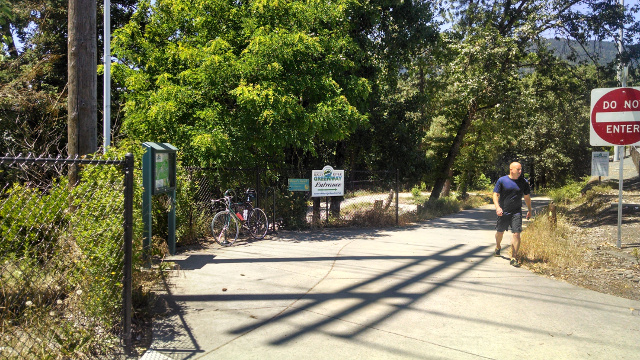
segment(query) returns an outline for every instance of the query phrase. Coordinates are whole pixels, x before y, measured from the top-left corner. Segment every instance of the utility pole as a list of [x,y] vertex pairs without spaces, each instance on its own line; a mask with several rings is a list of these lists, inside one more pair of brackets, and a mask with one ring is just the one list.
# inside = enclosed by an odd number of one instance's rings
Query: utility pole
[[70,157],[90,154],[97,150],[97,73],[96,0],[69,0],[68,19],[68,145],[67,152]]

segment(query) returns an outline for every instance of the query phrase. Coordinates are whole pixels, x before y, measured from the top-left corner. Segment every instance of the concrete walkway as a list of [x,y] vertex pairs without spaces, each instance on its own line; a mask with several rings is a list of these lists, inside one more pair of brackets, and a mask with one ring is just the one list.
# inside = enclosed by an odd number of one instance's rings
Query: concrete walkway
[[[631,155],[630,156],[626,150],[626,155],[624,156],[622,164],[623,172],[623,186],[626,190],[629,181],[633,182],[638,180],[639,173],[637,168]],[[614,160],[612,155],[609,164],[609,176],[606,177],[602,177],[603,180],[608,179],[619,180],[620,176],[620,160]]]
[[314,232],[281,232],[278,237],[249,243],[240,241],[230,248],[213,247],[208,250],[182,254],[171,259],[180,265],[181,270],[173,271],[163,297],[170,311],[155,322],[152,347],[141,359],[496,359],[639,359],[640,352],[640,303],[595,292],[534,274],[525,269],[508,266],[509,249],[503,249],[503,257],[493,257],[495,212],[491,205],[404,228],[380,230],[337,229]]

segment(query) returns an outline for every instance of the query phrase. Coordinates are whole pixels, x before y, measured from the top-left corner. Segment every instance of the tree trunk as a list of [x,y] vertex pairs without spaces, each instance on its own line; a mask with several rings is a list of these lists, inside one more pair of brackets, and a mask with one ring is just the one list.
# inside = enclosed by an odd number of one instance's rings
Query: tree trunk
[[331,198],[330,207],[331,215],[336,218],[340,218],[340,213],[341,203],[344,197],[340,197],[334,196],[332,197]]
[[314,197],[313,200],[312,224],[312,225],[316,226],[320,225],[321,217],[321,198],[319,197]]
[[476,112],[477,106],[476,101],[472,100],[467,111],[467,115],[463,120],[454,139],[453,143],[450,148],[446,158],[437,178],[430,196],[429,201],[433,201],[439,198],[447,180],[452,175],[452,171],[456,158],[459,154],[465,136],[471,124]]
[[69,0],[68,21],[68,151],[69,156],[81,156],[96,152],[97,148],[97,55],[96,24],[96,2],[89,0]]
[[452,171],[450,170],[446,179],[444,183],[443,188],[441,192],[441,196],[444,197],[448,197],[450,194],[452,183]]

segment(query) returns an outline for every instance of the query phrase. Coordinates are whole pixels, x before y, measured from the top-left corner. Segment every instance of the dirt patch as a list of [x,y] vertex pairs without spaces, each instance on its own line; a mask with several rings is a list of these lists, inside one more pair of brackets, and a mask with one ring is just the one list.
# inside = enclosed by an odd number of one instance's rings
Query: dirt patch
[[622,219],[621,234],[621,248],[617,247],[618,233],[618,193],[617,182],[611,182],[611,190],[588,191],[596,184],[592,183],[583,192],[583,200],[577,205],[568,205],[562,208],[563,215],[570,220],[573,234],[572,241],[581,251],[582,256],[581,265],[571,268],[561,268],[540,264],[526,264],[527,267],[534,271],[556,279],[562,279],[573,284],[600,292],[634,300],[640,300],[640,182],[638,177],[624,182],[623,203]]

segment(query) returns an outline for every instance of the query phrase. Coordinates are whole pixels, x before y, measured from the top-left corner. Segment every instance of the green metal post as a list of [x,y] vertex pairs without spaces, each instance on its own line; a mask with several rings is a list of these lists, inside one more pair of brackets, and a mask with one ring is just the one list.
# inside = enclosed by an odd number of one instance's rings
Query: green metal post
[[167,242],[168,244],[168,248],[171,255],[175,255],[176,251],[176,240],[175,236],[176,222],[176,214],[175,210],[176,206],[176,192],[175,188],[167,193],[170,200],[170,210],[168,216],[168,227],[169,225]]
[[150,268],[150,260],[152,241],[152,198],[153,176],[153,170],[152,166],[153,162],[153,149],[148,146],[143,156],[143,189],[142,205],[143,227],[143,259],[145,264]]

